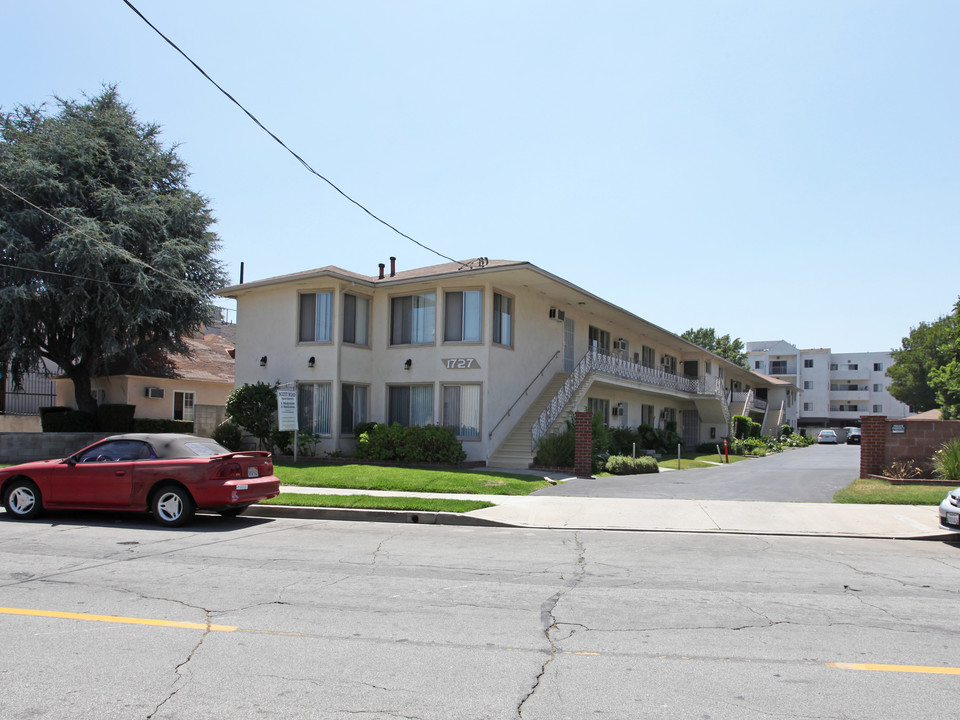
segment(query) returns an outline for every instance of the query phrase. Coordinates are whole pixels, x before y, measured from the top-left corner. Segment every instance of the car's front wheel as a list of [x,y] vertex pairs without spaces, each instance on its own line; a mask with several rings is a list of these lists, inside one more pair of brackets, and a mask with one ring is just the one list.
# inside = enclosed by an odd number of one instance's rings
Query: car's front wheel
[[163,525],[170,527],[178,527],[190,521],[195,514],[196,506],[192,496],[180,486],[168,485],[160,488],[154,495],[151,509],[156,521]]
[[25,478],[12,481],[4,493],[4,507],[11,516],[17,519],[27,520],[35,518],[42,512],[42,502],[40,490],[34,482]]

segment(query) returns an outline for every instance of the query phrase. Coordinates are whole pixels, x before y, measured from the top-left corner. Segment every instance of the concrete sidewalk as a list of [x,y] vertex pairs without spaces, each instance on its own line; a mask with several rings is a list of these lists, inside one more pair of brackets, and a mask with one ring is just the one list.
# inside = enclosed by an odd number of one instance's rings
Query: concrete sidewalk
[[[902,539],[922,539],[954,536],[938,528],[938,508],[929,506],[861,505],[813,503],[600,498],[546,496],[460,495],[428,493],[413,493],[420,497],[485,500],[496,505],[464,514],[399,511],[380,511],[256,505],[245,511],[247,516],[290,517],[469,525],[507,526],[548,529],[726,533]],[[360,494],[387,496],[410,495],[406,493],[283,486],[281,492],[323,494]]]

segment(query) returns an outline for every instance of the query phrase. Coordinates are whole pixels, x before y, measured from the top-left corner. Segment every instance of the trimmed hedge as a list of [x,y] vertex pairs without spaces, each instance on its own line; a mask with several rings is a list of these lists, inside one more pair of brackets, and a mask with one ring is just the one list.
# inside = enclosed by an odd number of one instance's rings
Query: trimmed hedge
[[658,473],[660,469],[658,464],[654,458],[649,456],[645,456],[637,457],[617,455],[608,458],[606,464],[606,471],[613,474],[620,475],[628,475],[654,473]]
[[145,433],[182,433],[191,434],[194,430],[194,423],[191,421],[185,421],[165,419],[134,418],[132,425],[132,432]]
[[97,407],[96,418],[96,422],[99,430],[104,432],[125,433],[130,432],[133,423],[136,406],[131,404],[103,404]]
[[452,428],[434,425],[418,426],[403,426],[398,423],[392,425],[376,424],[359,434],[354,456],[358,458],[385,461],[396,461],[406,463],[442,463],[457,464],[466,459],[466,455]]
[[98,428],[95,416],[84,412],[66,407],[58,406],[54,407],[40,407],[41,428],[43,432],[96,432]]

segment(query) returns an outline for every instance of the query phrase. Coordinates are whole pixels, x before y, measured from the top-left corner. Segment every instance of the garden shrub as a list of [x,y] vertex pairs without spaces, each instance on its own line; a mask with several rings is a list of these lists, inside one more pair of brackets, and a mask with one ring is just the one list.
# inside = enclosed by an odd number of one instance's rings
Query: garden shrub
[[392,425],[375,424],[358,436],[355,456],[364,459],[410,463],[446,463],[455,464],[463,461],[467,456],[451,427],[433,425],[421,426],[403,426],[398,423]]
[[655,473],[659,473],[659,466],[654,458],[647,456],[643,456],[636,458],[631,456],[617,455],[613,455],[608,458],[605,465],[605,470],[610,473],[618,475],[626,475]]
[[211,438],[219,444],[228,449],[235,452],[242,448],[242,430],[240,426],[231,420],[226,420],[218,425],[211,434]]
[[932,460],[933,470],[937,477],[953,481],[960,481],[960,437],[956,437],[945,442],[934,454]]
[[789,437],[793,434],[793,430],[789,424],[783,424],[780,429],[780,433],[779,434],[781,438]]
[[563,432],[542,436],[538,442],[534,464],[544,467],[552,467],[573,468],[575,460],[575,433],[571,422]]
[[743,439],[735,438],[730,444],[730,453],[737,455],[752,456],[766,456],[768,449],[766,442],[758,438],[748,438]]
[[95,415],[64,407],[46,407],[40,408],[41,426],[43,432],[94,432],[98,429]]
[[894,461],[885,466],[881,471],[882,476],[894,479],[908,479],[921,478],[924,474],[922,469],[913,460],[901,460]]

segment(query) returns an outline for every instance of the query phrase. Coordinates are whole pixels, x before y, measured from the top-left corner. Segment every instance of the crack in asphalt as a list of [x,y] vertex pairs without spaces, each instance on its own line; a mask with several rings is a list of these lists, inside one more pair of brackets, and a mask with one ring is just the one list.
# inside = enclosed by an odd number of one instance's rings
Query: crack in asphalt
[[[557,606],[564,595],[573,590],[583,581],[586,571],[585,547],[579,532],[574,532],[574,539],[577,555],[575,568],[573,577],[559,590],[541,605],[540,617],[545,638],[549,646],[548,657],[542,664],[529,690],[520,700],[517,706],[517,718],[523,718],[523,706],[537,691],[549,666],[555,659],[559,650],[557,644],[558,638],[554,637],[560,625],[554,613]],[[562,573],[559,579],[566,580]]]
[[[166,698],[163,699],[146,718],[145,720],[150,720],[156,716],[158,712],[180,692],[186,685],[186,680],[182,671],[193,659],[211,632],[211,613],[204,609],[206,627],[201,637],[191,650],[185,660],[175,666],[174,671],[176,678],[173,683],[173,688]],[[194,607],[180,601],[174,601],[188,607]]]

